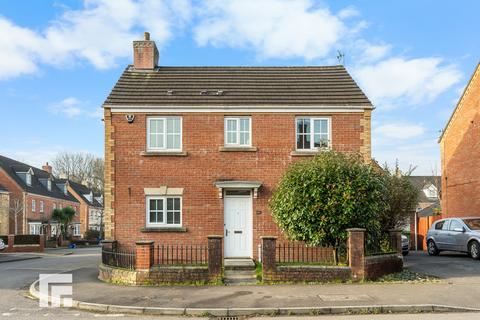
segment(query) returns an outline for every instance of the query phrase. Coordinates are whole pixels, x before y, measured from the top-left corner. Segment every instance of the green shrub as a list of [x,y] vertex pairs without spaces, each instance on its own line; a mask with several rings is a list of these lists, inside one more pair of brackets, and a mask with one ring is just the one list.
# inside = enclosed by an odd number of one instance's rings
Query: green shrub
[[283,175],[269,203],[274,219],[280,228],[290,240],[303,241],[308,245],[337,247],[348,238],[346,229],[355,227],[376,230],[381,228],[378,218],[381,211],[385,211],[387,206],[385,199],[386,188],[383,173],[363,161],[360,155],[354,154],[349,155],[333,151],[325,151],[318,154],[315,158],[291,164]]
[[86,231],[84,235],[84,238],[90,240],[97,240],[100,236],[100,231],[91,229],[90,229]]

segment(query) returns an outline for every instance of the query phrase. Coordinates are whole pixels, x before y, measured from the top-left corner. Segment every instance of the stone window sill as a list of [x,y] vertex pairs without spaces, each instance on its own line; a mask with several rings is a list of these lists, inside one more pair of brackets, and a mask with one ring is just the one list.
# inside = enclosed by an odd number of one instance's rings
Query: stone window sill
[[140,231],[144,233],[157,232],[179,232],[177,233],[183,232],[187,232],[187,228],[183,227],[145,227],[140,229]]
[[187,156],[188,154],[187,152],[179,151],[143,151],[139,154],[142,156],[178,156],[176,157],[183,156]]
[[292,156],[314,156],[318,154],[320,152],[318,151],[293,151],[289,154]]
[[221,146],[223,147],[219,147],[219,151],[222,152],[257,152],[259,148],[255,147],[229,147]]

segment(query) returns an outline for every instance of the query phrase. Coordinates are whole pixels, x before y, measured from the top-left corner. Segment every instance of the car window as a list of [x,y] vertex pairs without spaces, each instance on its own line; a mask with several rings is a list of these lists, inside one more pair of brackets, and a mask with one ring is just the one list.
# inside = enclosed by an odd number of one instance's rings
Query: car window
[[446,220],[442,227],[442,231],[448,231],[449,228],[448,228],[450,224],[450,220]]
[[450,224],[449,230],[453,230],[457,228],[463,229],[463,225],[458,221],[456,220],[452,220]]
[[464,219],[465,224],[472,230],[480,230],[480,219]]
[[443,226],[445,223],[445,221],[440,221],[435,224],[435,229],[437,230],[441,230]]

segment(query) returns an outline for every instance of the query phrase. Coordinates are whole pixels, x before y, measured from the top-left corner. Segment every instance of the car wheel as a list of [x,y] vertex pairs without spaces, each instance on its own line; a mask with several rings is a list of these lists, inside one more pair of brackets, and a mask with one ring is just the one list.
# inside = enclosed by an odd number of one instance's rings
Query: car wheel
[[439,251],[434,241],[433,240],[429,240],[427,243],[427,246],[428,254],[432,256],[437,256],[439,253]]
[[469,255],[474,259],[479,259],[480,257],[480,244],[476,241],[472,241],[469,245]]

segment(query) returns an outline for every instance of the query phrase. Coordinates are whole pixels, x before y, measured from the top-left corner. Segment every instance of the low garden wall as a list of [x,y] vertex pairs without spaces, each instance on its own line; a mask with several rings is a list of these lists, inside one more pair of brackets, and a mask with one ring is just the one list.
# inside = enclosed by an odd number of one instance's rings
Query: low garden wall
[[351,276],[351,270],[349,267],[335,266],[312,266],[307,265],[303,266],[278,266],[273,270],[263,272],[263,281],[268,283],[269,282],[327,282],[340,281],[344,282],[350,280]]
[[[166,257],[163,253],[159,259],[158,254],[162,252],[157,246],[155,249],[153,241],[137,241],[134,253],[121,250],[116,248],[116,242],[112,241],[104,241],[102,251],[102,264],[99,268],[99,279],[103,281],[117,284],[140,285],[190,284],[204,284],[216,282],[222,278],[222,266],[223,262],[222,247],[222,236],[208,236],[208,245],[205,249],[206,256],[205,261],[201,260],[202,264],[197,264],[196,260],[186,259],[186,252],[193,252],[191,247],[189,251],[182,249],[182,260],[176,261],[162,259]],[[179,251],[174,251],[175,255],[179,255]]]
[[6,236],[1,237],[4,242],[6,246],[5,250],[1,251],[3,253],[14,253],[19,252],[17,253],[32,252],[43,252],[44,250],[45,239],[45,235],[10,235]]
[[402,271],[403,267],[403,258],[401,254],[390,254],[369,256],[365,257],[364,267],[365,273],[364,278],[370,280],[374,280],[379,278],[385,275]]

